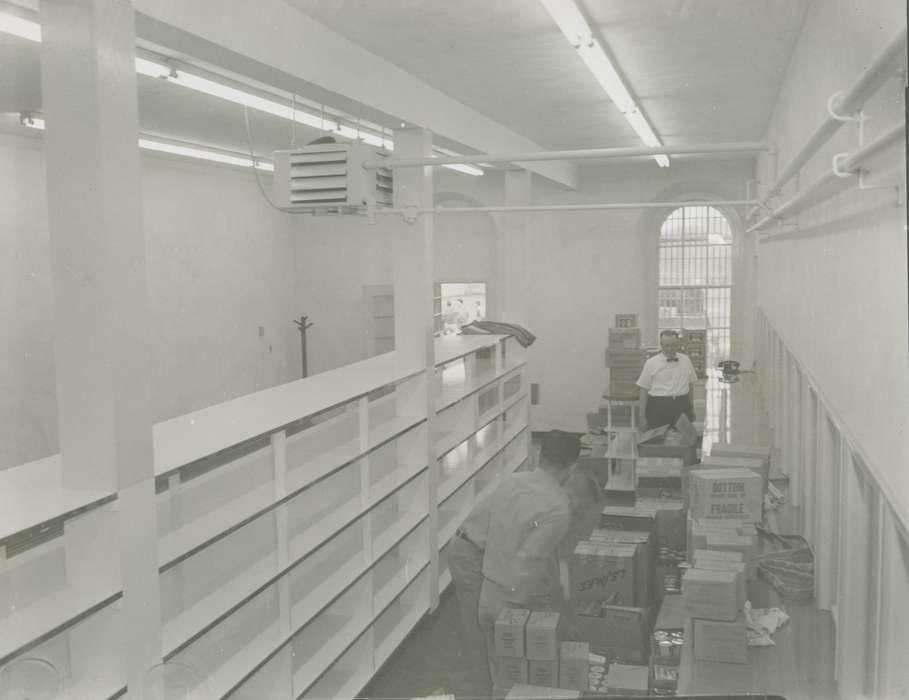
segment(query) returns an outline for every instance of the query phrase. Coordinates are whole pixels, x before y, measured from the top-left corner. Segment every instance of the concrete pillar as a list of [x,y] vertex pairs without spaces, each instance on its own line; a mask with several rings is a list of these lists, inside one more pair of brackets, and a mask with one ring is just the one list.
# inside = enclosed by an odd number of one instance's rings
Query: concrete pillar
[[45,136],[48,207],[54,293],[56,380],[64,488],[118,491],[118,525],[123,596],[121,614],[130,697],[140,697],[142,675],[160,659],[160,611],[158,578],[148,334],[149,325],[139,155],[133,4],[123,0],[43,0],[41,7],[42,40],[41,55],[43,109],[47,124]]

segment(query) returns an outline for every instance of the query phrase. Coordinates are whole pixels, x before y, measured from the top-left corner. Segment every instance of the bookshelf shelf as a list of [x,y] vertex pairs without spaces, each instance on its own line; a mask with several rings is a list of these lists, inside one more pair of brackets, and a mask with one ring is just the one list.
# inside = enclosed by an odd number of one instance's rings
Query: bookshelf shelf
[[[504,474],[523,465],[529,455],[528,400],[525,351],[512,337],[487,335],[436,338],[434,368],[401,367],[395,352],[210,407],[153,426],[157,549],[161,657],[196,669],[212,698],[355,696],[432,606],[451,579],[431,549],[444,547],[473,506],[491,493]],[[118,604],[124,588],[118,560],[118,491],[64,489],[59,454],[0,473],[0,589],[16,608],[0,615],[0,667],[27,652],[58,659],[67,667],[71,697],[112,698],[126,693],[125,631]]]

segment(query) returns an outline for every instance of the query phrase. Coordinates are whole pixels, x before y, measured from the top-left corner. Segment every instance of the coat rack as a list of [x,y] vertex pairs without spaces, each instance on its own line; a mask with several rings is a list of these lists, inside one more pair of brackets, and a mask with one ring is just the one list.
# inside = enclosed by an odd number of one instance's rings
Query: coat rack
[[302,376],[302,378],[306,378],[308,375],[307,360],[307,339],[306,330],[314,324],[307,322],[308,317],[304,315],[298,320],[294,320],[294,322],[297,326],[300,333],[301,339]]

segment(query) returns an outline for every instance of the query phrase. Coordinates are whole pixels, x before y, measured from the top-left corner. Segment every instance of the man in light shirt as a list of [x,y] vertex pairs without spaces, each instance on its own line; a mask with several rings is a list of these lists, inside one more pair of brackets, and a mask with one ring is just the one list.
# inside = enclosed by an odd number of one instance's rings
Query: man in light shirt
[[645,422],[644,428],[653,428],[665,425],[674,425],[680,416],[684,414],[693,423],[695,419],[691,394],[691,383],[697,380],[697,375],[688,356],[678,352],[680,341],[677,331],[665,330],[660,333],[660,343],[662,352],[648,359],[636,383],[640,388],[641,411]]
[[508,474],[490,497],[490,517],[482,568],[483,578],[479,603],[479,622],[486,641],[491,677],[496,678],[494,634],[494,622],[503,608],[522,608],[534,611],[566,611],[565,593],[558,558],[559,546],[569,531],[572,519],[572,501],[562,487],[571,472],[569,468],[577,459],[580,449],[579,437],[560,431],[550,431],[543,436],[539,464],[535,470]]

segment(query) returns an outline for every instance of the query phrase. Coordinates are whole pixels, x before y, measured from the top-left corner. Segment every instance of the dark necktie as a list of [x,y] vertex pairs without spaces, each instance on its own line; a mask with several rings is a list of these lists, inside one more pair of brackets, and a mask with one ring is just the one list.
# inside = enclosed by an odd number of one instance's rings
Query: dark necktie
[[667,358],[667,362],[678,362],[678,358]]

